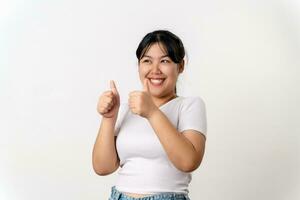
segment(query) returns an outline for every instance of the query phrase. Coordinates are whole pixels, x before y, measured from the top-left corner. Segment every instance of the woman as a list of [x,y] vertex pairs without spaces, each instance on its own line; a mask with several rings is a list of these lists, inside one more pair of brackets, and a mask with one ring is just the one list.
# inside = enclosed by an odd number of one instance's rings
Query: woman
[[112,173],[120,167],[116,183],[111,189],[110,200],[124,199],[147,200],[154,199],[161,200],[165,199],[180,200],[188,199],[188,186],[191,180],[191,172],[198,168],[204,156],[206,136],[206,114],[205,105],[201,97],[195,96],[185,97],[176,95],[176,84],[179,74],[183,72],[185,52],[184,47],[180,39],[169,31],[161,30],[148,33],[142,40],[136,51],[138,62],[139,77],[143,85],[143,90],[130,92],[127,103],[120,104],[120,98],[114,82],[110,82],[111,90],[105,92],[100,96],[96,110],[102,115],[102,119],[98,134],[93,151],[93,167],[95,172],[100,175],[107,175]]

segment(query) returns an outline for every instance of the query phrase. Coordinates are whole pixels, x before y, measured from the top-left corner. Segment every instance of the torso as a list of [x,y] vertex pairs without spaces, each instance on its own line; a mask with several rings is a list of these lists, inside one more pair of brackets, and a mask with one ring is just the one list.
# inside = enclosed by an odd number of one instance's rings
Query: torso
[[[135,193],[121,192],[125,194],[126,194],[126,195],[131,197],[138,198],[150,196],[153,194],[139,194]],[[163,104],[164,104],[173,99],[179,96],[176,95],[171,98],[167,100],[169,101],[167,101],[163,103],[159,105],[161,106]]]

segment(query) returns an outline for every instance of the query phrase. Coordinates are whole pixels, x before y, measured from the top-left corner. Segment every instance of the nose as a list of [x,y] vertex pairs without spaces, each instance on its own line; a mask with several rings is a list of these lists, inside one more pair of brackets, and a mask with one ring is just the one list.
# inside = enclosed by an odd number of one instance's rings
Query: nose
[[153,72],[157,73],[161,73],[160,68],[160,63],[158,62],[153,62],[153,64],[151,70]]

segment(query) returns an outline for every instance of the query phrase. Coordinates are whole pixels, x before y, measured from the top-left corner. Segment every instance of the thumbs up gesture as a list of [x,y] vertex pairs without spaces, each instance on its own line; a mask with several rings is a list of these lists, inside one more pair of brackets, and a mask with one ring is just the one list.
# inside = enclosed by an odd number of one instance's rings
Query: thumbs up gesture
[[119,110],[120,104],[120,97],[115,84],[113,80],[110,81],[110,86],[111,90],[110,90],[103,92],[99,99],[97,106],[97,110],[103,117],[108,118],[116,118]]
[[136,91],[130,92],[128,102],[129,107],[132,113],[137,114],[145,118],[149,118],[152,113],[156,110],[159,108],[154,104],[154,103],[151,96],[148,80],[147,78],[144,79],[143,90],[144,91]]

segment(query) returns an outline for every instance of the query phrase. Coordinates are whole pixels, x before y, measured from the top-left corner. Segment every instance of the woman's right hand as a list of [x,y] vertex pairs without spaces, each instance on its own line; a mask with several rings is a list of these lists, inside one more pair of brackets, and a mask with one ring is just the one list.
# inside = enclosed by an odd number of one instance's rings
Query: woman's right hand
[[108,118],[116,118],[119,110],[120,104],[120,97],[114,82],[112,79],[110,82],[110,86],[111,90],[110,90],[103,92],[99,99],[97,106],[97,110],[103,117]]

